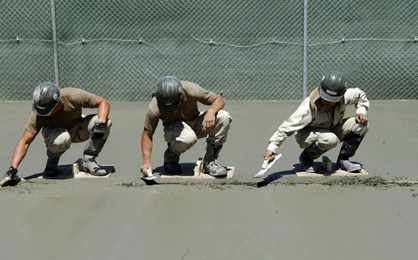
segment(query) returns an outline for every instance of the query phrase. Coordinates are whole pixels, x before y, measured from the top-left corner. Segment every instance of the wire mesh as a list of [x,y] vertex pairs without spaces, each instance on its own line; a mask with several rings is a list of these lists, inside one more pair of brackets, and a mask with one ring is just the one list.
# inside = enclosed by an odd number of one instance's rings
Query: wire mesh
[[[301,100],[303,91],[303,1],[221,0],[208,1],[198,0],[106,0],[96,1],[74,0],[55,0],[58,48],[60,87],[72,86],[78,87],[116,101],[140,101],[149,100],[158,77],[169,75],[195,82],[207,89],[222,94],[227,100]],[[343,0],[324,1],[312,0],[308,2],[308,78],[307,83],[308,93],[316,87],[323,74],[330,70],[338,69],[346,74],[350,87],[361,87],[371,99],[418,99],[418,94],[413,81],[418,76],[417,68],[418,43],[414,42],[414,37],[418,37],[418,3],[412,0],[396,1],[385,0],[377,1]],[[51,0],[0,0],[0,61],[3,66],[0,71],[0,100],[30,100],[34,87],[42,81],[55,81],[54,56],[52,37]]]
[[10,101],[29,100],[32,96],[33,89],[38,84],[45,81],[54,81],[53,51],[50,7],[50,3],[44,0],[34,0],[30,1],[20,0],[12,1],[0,1],[1,6],[0,13],[0,62],[1,66],[0,71],[0,100],[5,101]]
[[[77,43],[60,45],[60,76],[62,84],[70,84],[100,93],[114,100],[148,100],[158,78],[168,75],[195,82],[207,89],[217,92],[222,92],[225,98],[238,100],[261,99],[285,99],[287,95],[296,99],[301,97],[299,91],[294,89],[294,85],[301,85],[300,71],[298,62],[301,52],[301,48],[272,43],[279,34],[280,40],[295,41],[297,36],[303,25],[298,22],[302,16],[289,14],[298,12],[297,4],[284,1],[267,1],[262,5],[256,1],[142,1],[126,1],[77,1],[57,2],[57,16],[58,36],[60,41]],[[70,17],[64,15],[70,9],[75,14]],[[286,74],[276,73],[285,70]],[[84,44],[79,43],[84,38]]]
[[417,67],[418,53],[418,44],[413,39],[418,36],[418,2],[412,0],[402,1],[364,1],[358,0],[342,1],[316,1],[309,1],[308,17],[309,21],[308,34],[309,43],[308,62],[309,77],[307,86],[312,89],[319,81],[324,71],[336,69],[343,71],[347,76],[349,87],[358,87],[365,91],[369,98],[382,100],[391,99],[418,99],[418,90],[415,81],[418,75]]

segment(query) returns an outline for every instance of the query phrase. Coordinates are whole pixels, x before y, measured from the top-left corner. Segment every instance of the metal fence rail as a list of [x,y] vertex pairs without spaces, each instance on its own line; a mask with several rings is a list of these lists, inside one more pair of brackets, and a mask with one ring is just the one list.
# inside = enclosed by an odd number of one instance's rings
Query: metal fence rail
[[[172,75],[184,80],[193,81],[210,90],[222,93],[227,100],[297,100],[303,98],[303,59],[305,46],[307,59],[306,88],[307,93],[316,87],[323,74],[330,69],[342,70],[347,76],[350,87],[361,87],[371,99],[418,99],[418,92],[414,82],[418,75],[417,69],[418,45],[414,38],[418,37],[418,3],[412,0],[400,1],[383,0],[379,1],[343,0],[334,1],[302,0],[296,1],[216,0],[212,1],[194,0],[176,0],[172,1],[152,0],[106,0],[96,1],[74,0],[18,0],[10,1],[0,0],[2,7],[0,11],[0,100],[30,100],[34,87],[42,81],[56,82],[54,62],[54,48],[51,3],[55,3],[55,15],[60,87],[70,86],[79,87],[116,101],[148,101],[158,78],[167,75]],[[304,2],[307,3],[307,41],[303,42],[304,20]]]

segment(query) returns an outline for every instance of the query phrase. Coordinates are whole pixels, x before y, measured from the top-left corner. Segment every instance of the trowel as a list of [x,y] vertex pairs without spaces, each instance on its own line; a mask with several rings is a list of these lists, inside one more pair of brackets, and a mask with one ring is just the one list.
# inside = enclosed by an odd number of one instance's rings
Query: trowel
[[148,169],[147,170],[147,176],[141,176],[141,179],[146,180],[154,180],[158,178],[158,176],[153,175],[152,170]]
[[0,181],[0,187],[3,187],[8,185],[13,186],[17,185],[19,182],[24,181],[26,180],[22,178],[21,178],[17,175],[15,175],[14,178],[12,178],[9,176],[7,176],[1,180]]
[[260,171],[253,177],[258,178],[259,178],[263,176],[274,164],[277,160],[281,158],[282,154],[272,155],[271,157],[264,160]]

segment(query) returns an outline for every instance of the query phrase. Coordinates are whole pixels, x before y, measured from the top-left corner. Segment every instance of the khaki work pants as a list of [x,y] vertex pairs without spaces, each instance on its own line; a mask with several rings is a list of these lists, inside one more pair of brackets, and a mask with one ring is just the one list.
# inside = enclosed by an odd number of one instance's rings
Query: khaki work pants
[[353,133],[364,137],[369,129],[369,124],[361,124],[357,123],[354,117],[342,119],[342,122],[333,127],[331,130],[326,129],[314,128],[305,128],[297,132],[295,136],[297,142],[302,149],[306,148],[310,146],[314,143],[322,150],[329,150],[337,146],[339,142],[342,142],[348,134]]
[[[86,141],[89,137],[93,127],[95,123],[98,119],[98,116],[93,114],[82,118],[74,127],[70,129],[66,129],[61,127],[43,127],[42,132],[47,149],[47,154],[53,157],[53,154],[60,155],[70,148],[71,143],[78,143]],[[107,127],[103,139],[107,139],[108,135],[109,135],[112,124],[111,120],[107,120]]]
[[206,137],[208,142],[216,146],[219,146],[225,143],[232,118],[229,113],[223,110],[221,110],[217,113],[215,123],[215,127],[209,131],[204,131],[202,125],[203,120],[206,113],[207,112],[203,112],[197,117],[193,120],[189,121],[178,121],[164,127],[164,140],[169,144],[172,151],[177,154],[181,154],[188,150],[196,144],[198,139]]

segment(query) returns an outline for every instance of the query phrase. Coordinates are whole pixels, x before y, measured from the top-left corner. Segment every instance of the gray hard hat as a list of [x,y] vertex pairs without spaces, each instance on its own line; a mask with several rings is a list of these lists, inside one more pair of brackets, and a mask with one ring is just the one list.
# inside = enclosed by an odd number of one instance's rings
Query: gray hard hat
[[156,90],[155,95],[157,99],[158,105],[160,109],[171,111],[176,109],[179,107],[182,97],[183,89],[181,83],[177,78],[170,76],[166,76],[159,79],[156,86]]
[[37,115],[42,116],[46,116],[50,115],[59,102],[61,98],[61,89],[55,84],[48,82],[43,82],[36,87],[33,93],[33,110]]
[[320,96],[325,100],[331,102],[339,102],[346,90],[346,79],[342,72],[336,71],[331,71],[324,75],[321,81],[320,86]]

